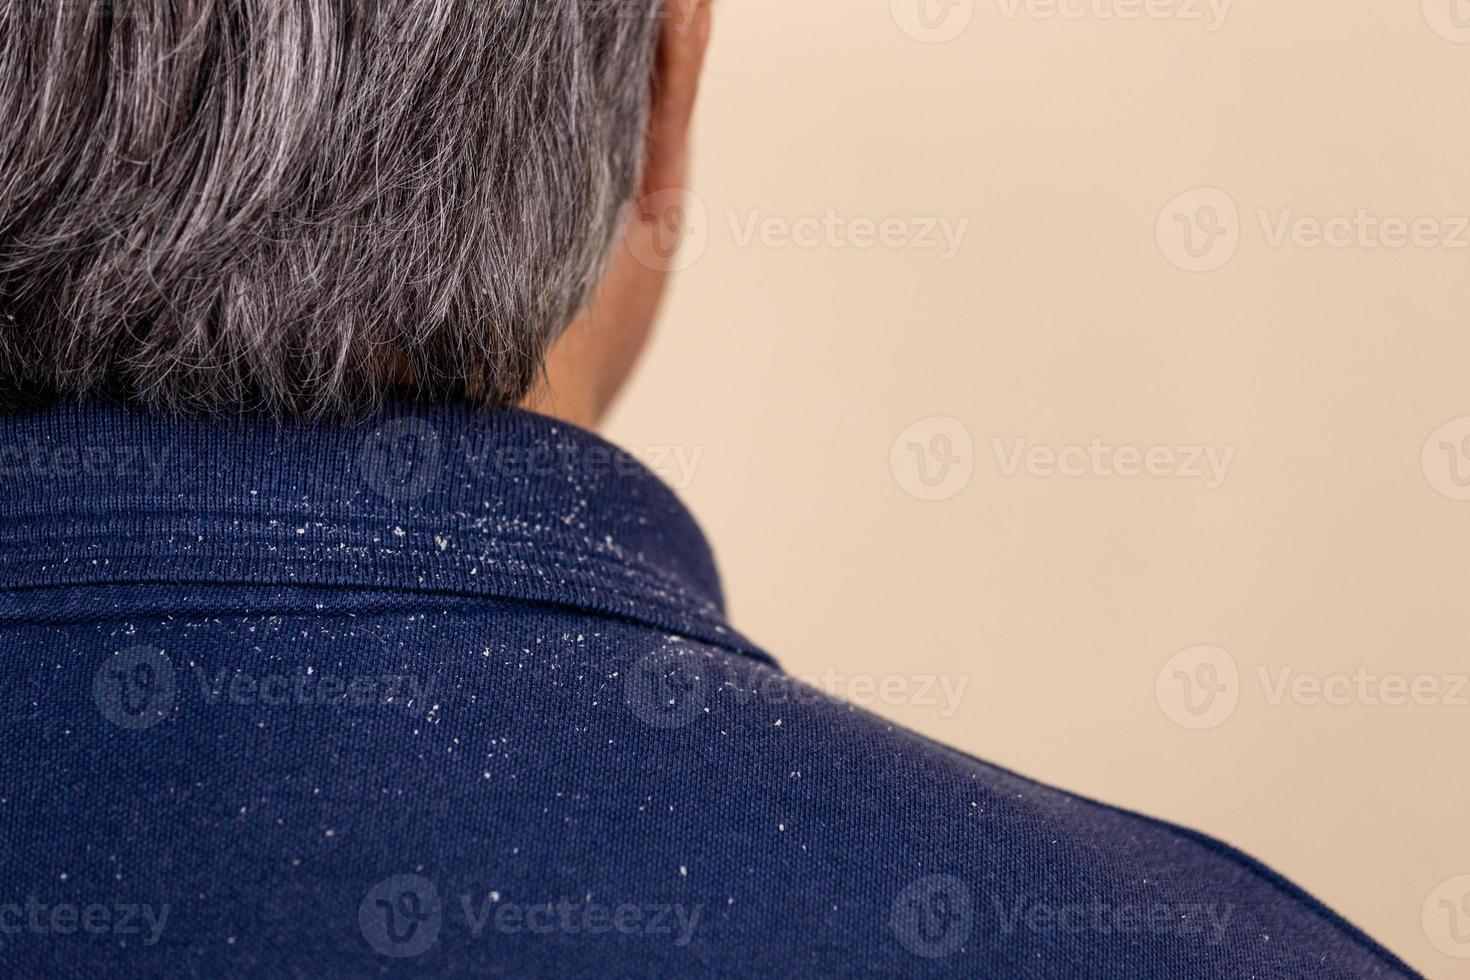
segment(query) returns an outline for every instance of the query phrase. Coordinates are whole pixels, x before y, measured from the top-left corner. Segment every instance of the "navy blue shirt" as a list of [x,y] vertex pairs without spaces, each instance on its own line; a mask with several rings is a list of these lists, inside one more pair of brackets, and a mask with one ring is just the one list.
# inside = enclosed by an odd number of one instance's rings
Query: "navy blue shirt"
[[0,776],[0,975],[28,977],[674,977],[1317,978],[1413,976],[1406,965],[1266,867],[1211,839],[1036,783],[918,736],[800,684],[726,622],[712,553],[692,519],[658,478],[597,436],[528,413],[404,405],[357,426],[155,417],[135,408],[67,404],[0,418],[0,695],[5,724]]

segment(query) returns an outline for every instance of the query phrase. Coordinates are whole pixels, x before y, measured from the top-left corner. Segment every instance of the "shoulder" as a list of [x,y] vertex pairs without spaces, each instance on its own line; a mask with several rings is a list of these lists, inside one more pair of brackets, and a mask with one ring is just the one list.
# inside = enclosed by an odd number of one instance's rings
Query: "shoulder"
[[[536,773],[518,789],[537,788],[519,820],[543,813],[584,882],[683,912],[694,920],[684,945],[650,945],[674,967],[687,955],[723,961],[734,956],[756,974],[779,973],[800,961],[815,975],[858,973],[928,976],[1330,977],[1413,976],[1412,971],[1320,903],[1264,866],[1212,838],[1051,788],[925,739],[788,676],[770,664],[721,647],[633,627],[612,626],[556,669],[561,683],[522,685],[538,700],[517,715],[517,740],[535,746]],[[545,658],[531,670],[551,674]]]

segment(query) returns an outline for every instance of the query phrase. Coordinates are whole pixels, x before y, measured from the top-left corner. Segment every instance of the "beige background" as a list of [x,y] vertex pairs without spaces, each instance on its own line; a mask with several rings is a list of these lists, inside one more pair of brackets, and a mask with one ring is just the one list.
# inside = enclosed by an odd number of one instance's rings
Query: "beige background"
[[[1043,780],[1206,830],[1259,856],[1325,900],[1433,978],[1470,974],[1470,943],[1456,943],[1446,906],[1470,891],[1470,694],[1454,679],[1470,671],[1470,503],[1455,477],[1470,474],[1470,422],[1429,439],[1444,423],[1470,415],[1470,229],[1466,84],[1469,78],[1470,5],[1431,0],[1373,4],[1236,0],[1220,22],[1205,0],[1156,0],[1133,21],[1107,17],[1114,0],[1072,0],[1073,19],[1007,0],[954,0],[948,44],[921,42],[912,0],[737,0],[721,4],[698,141],[696,229],[657,340],[607,434],[653,455],[677,446],[693,473],[662,461],[716,542],[736,623],[800,674],[969,678],[956,712],[916,696],[872,708],[912,728]],[[1112,446],[1235,448],[1223,483],[1184,474],[1132,477],[1005,472],[991,440],[1061,449],[1097,438]],[[1364,670],[1437,686],[1429,704],[1322,703],[1269,691],[1284,669],[1319,679]],[[831,210],[848,218],[897,219],[887,242],[858,249],[852,229],[812,248],[742,236],[752,216],[788,223]],[[1386,247],[1395,234],[1350,229],[1342,247],[1314,246],[1309,223],[1280,239],[1280,221],[1357,214],[1429,221],[1405,248]],[[1210,680],[1191,647],[1223,647],[1239,672],[1209,715],[1189,716],[1179,675]],[[935,432],[950,436],[949,499],[925,502],[908,441],[930,448]],[[923,247],[923,218],[970,219],[959,254]],[[912,422],[938,416],[941,422],[890,449]],[[1184,251],[1181,222],[1192,222],[1200,257]]]

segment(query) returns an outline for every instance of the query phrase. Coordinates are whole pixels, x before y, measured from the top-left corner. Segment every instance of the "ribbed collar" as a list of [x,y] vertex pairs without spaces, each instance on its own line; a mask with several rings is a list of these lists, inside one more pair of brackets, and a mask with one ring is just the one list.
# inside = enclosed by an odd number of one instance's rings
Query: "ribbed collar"
[[522,411],[401,403],[365,423],[302,424],[249,416],[216,419],[157,415],[135,407],[89,402],[63,403],[32,412],[0,414],[0,582],[13,591],[8,606],[40,587],[177,585],[326,586],[546,602],[609,614],[761,656],[760,652],[726,625],[719,579],[708,544],[692,517],[662,481],[627,453],[587,431]]

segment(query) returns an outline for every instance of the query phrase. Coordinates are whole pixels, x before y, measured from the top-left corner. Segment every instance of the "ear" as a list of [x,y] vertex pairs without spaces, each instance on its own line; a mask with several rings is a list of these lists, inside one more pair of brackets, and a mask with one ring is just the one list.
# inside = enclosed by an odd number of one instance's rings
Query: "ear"
[[683,232],[683,195],[686,188],[690,125],[712,27],[712,0],[666,0],[657,57],[641,187],[621,241],[614,251],[596,295],[550,351],[544,367],[544,381],[528,397],[523,406],[590,428],[598,423],[626,381],[650,333],[660,307],[671,268],[670,242],[676,249]]
[[641,197],[684,186],[688,162],[689,131],[712,30],[712,0],[664,0],[664,20],[658,50]]

